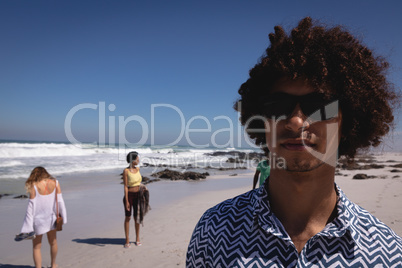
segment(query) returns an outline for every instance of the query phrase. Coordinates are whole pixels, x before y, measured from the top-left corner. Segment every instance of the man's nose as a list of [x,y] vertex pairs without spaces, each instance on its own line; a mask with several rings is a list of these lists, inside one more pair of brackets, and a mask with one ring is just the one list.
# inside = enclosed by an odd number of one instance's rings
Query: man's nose
[[309,128],[309,124],[307,121],[307,116],[303,113],[301,109],[300,104],[297,104],[294,109],[291,115],[286,119],[285,128],[294,132],[300,132],[305,129]]

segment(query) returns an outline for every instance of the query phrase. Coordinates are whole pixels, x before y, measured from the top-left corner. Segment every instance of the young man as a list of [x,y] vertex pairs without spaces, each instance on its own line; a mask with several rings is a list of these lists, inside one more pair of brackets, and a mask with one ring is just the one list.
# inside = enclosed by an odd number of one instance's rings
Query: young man
[[306,17],[287,35],[279,25],[269,36],[271,43],[262,59],[250,72],[250,77],[241,87],[239,91],[241,98],[235,108],[241,112],[241,120],[251,138],[265,150],[266,154],[273,153],[286,160],[283,168],[271,167],[271,173],[264,186],[224,202],[210,209],[203,215],[195,228],[187,252],[187,267],[402,267],[402,239],[388,227],[362,208],[351,202],[334,182],[336,161],[339,156],[353,157],[358,149],[379,145],[381,138],[388,132],[393,120],[392,107],[399,99],[383,73],[389,65],[381,58],[377,57],[348,32],[339,27],[329,28],[313,24],[311,18]]

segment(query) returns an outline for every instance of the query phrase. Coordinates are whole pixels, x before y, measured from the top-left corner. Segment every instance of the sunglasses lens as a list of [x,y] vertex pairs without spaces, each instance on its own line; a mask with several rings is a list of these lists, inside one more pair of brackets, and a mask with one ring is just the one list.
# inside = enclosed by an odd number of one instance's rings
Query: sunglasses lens
[[338,101],[328,102],[329,101],[320,100],[322,101],[308,102],[308,101],[299,103],[303,112],[310,120],[314,122],[317,121],[322,121],[331,119],[338,116]]
[[310,122],[316,122],[321,121],[323,120],[322,113],[322,109],[318,109],[308,115],[305,115],[309,118],[307,120]]
[[334,101],[325,105],[324,112],[325,110],[325,119],[322,120],[328,120],[333,118],[338,117],[339,105],[339,101],[337,100]]
[[295,103],[291,102],[293,101],[288,101],[283,100],[279,101],[274,101],[266,103],[265,114],[268,118],[273,117],[277,119],[282,116],[287,117],[292,113],[295,107]]
[[320,108],[322,108],[324,104],[321,102],[301,102],[300,105],[303,113],[307,116],[309,116],[314,113],[320,110]]
[[315,93],[307,95],[301,96],[295,96],[282,93],[271,95],[269,100],[264,103],[264,115],[268,118],[274,117],[279,120],[281,116],[287,117],[291,115],[295,108],[298,103],[300,104],[300,107],[304,115],[305,115],[313,122],[328,120],[338,116],[338,100],[332,101],[324,99],[323,95]]

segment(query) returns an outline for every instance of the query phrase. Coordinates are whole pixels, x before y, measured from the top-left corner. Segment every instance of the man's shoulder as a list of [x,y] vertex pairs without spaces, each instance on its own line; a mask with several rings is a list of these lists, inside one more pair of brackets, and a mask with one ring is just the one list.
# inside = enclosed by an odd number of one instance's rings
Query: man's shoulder
[[388,226],[383,222],[369,212],[365,209],[358,205],[352,202],[347,205],[351,218],[351,227],[360,237],[366,241],[372,241],[376,240],[383,244],[387,244],[396,242],[402,249],[402,238],[398,235]]
[[208,209],[203,215],[209,218],[213,216],[216,217],[224,217],[228,215],[240,215],[245,213],[252,214],[253,206],[253,200],[259,189],[255,189],[226,200]]

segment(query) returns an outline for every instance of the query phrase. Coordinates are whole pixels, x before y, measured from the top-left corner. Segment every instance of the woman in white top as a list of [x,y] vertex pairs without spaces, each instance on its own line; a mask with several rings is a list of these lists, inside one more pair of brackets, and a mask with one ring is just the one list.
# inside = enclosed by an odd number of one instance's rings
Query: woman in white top
[[66,210],[60,187],[57,180],[52,177],[43,167],[35,167],[32,171],[30,176],[25,183],[25,186],[30,195],[30,197],[21,233],[26,233],[35,232],[36,236],[33,240],[33,254],[34,262],[36,267],[42,267],[41,246],[42,238],[43,234],[47,234],[48,241],[51,248],[51,267],[57,267],[56,262],[56,257],[58,249],[57,245],[55,223],[57,216],[56,197],[56,193],[59,209],[59,213],[63,218],[63,222],[66,223],[67,219]]

